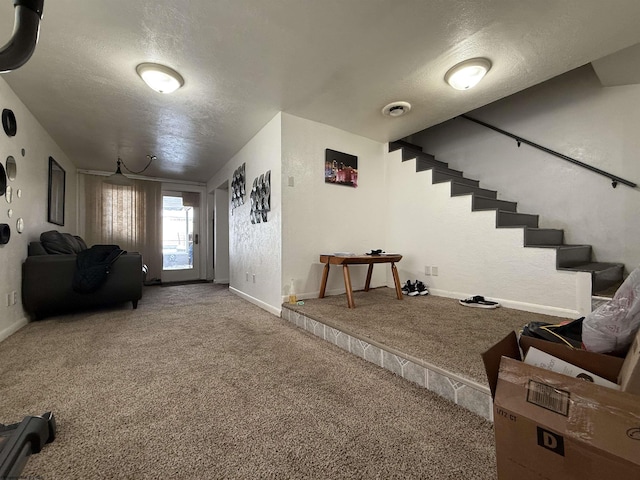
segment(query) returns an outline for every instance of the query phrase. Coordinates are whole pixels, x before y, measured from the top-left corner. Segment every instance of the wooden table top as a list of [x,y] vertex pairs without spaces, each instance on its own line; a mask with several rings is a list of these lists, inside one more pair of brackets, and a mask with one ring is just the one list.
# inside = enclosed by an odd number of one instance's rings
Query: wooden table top
[[320,255],[320,263],[339,265],[350,264],[361,264],[384,263],[393,263],[398,262],[402,259],[402,255],[398,254],[386,254],[385,253],[378,255],[345,255],[323,254]]

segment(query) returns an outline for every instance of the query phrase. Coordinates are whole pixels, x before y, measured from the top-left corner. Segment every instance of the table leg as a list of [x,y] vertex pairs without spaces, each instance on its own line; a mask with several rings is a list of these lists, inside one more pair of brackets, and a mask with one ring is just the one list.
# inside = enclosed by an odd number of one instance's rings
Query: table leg
[[326,287],[328,276],[330,266],[327,262],[324,267],[322,277],[320,291],[318,299],[319,298],[324,298],[326,289]]
[[348,265],[344,264],[343,269],[344,280],[349,308],[355,308],[355,304],[354,302],[350,276]]
[[392,261],[391,266],[392,273],[394,280],[397,297],[399,300],[403,300],[403,296],[401,286],[397,269],[395,265]]
[[370,283],[372,275],[373,267],[373,263],[369,264],[366,280],[364,291],[368,292],[370,288]]

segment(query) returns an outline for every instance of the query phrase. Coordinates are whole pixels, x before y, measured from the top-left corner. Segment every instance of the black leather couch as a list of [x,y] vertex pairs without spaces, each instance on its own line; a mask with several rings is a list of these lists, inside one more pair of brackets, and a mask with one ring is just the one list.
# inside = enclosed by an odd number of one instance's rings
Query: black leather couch
[[76,272],[76,259],[79,252],[88,248],[80,237],[54,231],[42,233],[39,242],[33,242],[29,244],[28,256],[23,264],[22,291],[23,307],[33,320],[48,316],[68,312],[128,302],[131,301],[134,309],[142,296],[143,276],[143,263],[141,254],[131,252],[120,255],[110,267],[105,281],[96,291],[89,293],[77,293],[73,287],[73,279]]

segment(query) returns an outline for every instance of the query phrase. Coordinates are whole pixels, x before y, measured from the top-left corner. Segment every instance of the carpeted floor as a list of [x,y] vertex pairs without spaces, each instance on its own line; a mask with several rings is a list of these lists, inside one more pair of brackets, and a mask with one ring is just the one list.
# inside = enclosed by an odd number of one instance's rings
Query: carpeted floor
[[307,316],[364,340],[368,339],[398,350],[418,359],[422,360],[485,385],[487,381],[480,354],[512,331],[518,330],[530,321],[540,321],[550,323],[560,322],[561,318],[504,308],[490,309],[471,308],[460,305],[457,300],[443,297],[427,296],[405,297],[400,301],[396,298],[394,289],[382,287],[370,290],[354,292],[355,309],[347,308],[346,294],[305,300],[303,305],[285,305]]
[[492,424],[427,391],[343,351],[230,294],[226,288],[207,283],[163,288],[148,287],[136,311],[127,307],[51,318],[30,324],[0,343],[0,422],[11,423],[27,415],[53,410],[58,420],[58,438],[29,460],[23,475],[41,479],[159,478],[236,479],[273,478],[344,479],[350,478],[495,479],[495,461]]

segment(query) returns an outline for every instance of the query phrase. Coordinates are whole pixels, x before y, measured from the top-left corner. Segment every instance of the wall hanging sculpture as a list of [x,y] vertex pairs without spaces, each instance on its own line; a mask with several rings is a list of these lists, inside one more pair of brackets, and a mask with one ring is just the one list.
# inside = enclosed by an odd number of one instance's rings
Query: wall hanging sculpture
[[270,210],[270,170],[254,180],[250,196],[251,200],[251,211],[250,216],[252,224],[263,222],[267,222],[268,218],[267,214]]
[[241,205],[244,204],[244,200],[246,189],[245,164],[244,163],[234,171],[231,184],[231,198],[232,210]]
[[358,163],[358,157],[353,155],[348,154],[329,149],[325,149],[325,183],[329,183],[354,187],[357,187],[358,175],[357,165]]

